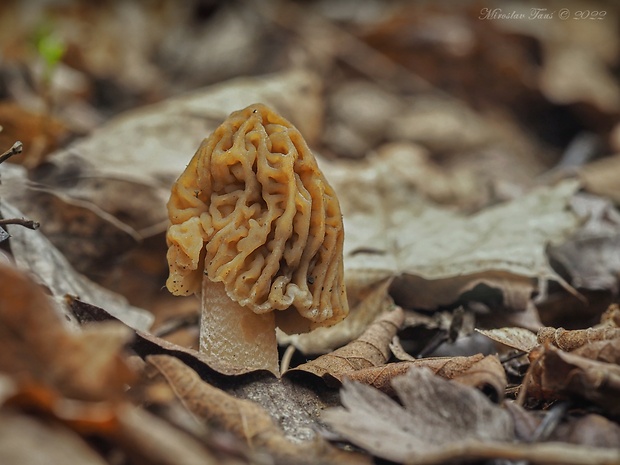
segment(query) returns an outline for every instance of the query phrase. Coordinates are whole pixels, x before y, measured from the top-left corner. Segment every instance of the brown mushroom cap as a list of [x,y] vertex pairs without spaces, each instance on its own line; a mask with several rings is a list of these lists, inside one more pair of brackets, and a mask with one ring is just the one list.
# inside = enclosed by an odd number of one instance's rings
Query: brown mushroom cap
[[[344,234],[340,209],[335,193],[319,169],[315,159],[300,133],[293,125],[271,109],[261,104],[255,104],[234,113],[205,140],[173,187],[168,209],[171,225],[167,234],[170,274],[166,285],[175,296],[200,292],[203,273],[213,282],[222,282],[229,297],[234,301],[258,314],[276,310],[277,323],[285,330],[305,330],[336,323],[345,317],[348,311],[343,275],[342,255]],[[299,320],[299,316],[310,321],[304,326]]]

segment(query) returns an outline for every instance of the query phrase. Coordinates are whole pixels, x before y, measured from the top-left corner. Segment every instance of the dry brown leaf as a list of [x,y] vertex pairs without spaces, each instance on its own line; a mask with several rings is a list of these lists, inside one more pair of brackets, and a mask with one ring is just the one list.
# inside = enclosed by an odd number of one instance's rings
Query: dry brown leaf
[[535,334],[527,329],[515,327],[510,327],[508,328],[501,328],[488,330],[476,329],[476,331],[488,337],[494,341],[510,347],[527,353],[539,344]]
[[[430,370],[423,368],[413,368],[404,375],[393,379],[393,386],[403,406],[374,388],[350,381],[345,381],[341,393],[342,402],[345,408],[329,409],[322,415],[326,422],[339,433],[355,444],[382,458],[397,462],[424,463],[426,455],[436,454],[445,448],[460,449],[471,443],[510,441],[514,436],[511,416],[506,411],[492,403],[476,389],[450,382],[432,374]],[[445,459],[460,457],[456,454]]]
[[404,314],[400,306],[379,316],[366,330],[359,338],[336,350],[288,371],[287,373],[303,372],[310,373],[322,378],[328,382],[332,382],[346,374],[361,369],[385,364],[390,356],[389,344],[404,321]]
[[233,367],[229,364],[221,362],[218,358],[210,356],[195,349],[184,347],[156,336],[152,334],[141,331],[136,331],[137,338],[133,345],[133,349],[142,357],[154,354],[167,354],[179,358],[191,366],[200,366],[224,375],[231,376],[235,376],[253,372],[261,372],[253,368]]
[[[19,226],[13,227],[9,226],[11,252],[19,268],[30,272],[40,282],[49,288],[52,294],[57,297],[62,298],[67,294],[79,296],[83,300],[105,308],[111,314],[132,328],[147,329],[153,321],[153,316],[145,310],[129,305],[126,299],[98,285],[76,272],[66,259],[49,241],[40,231],[32,231]],[[24,216],[21,212],[4,199],[0,206],[0,212],[4,218],[19,218]],[[66,311],[65,315],[70,318],[70,312]]]
[[600,327],[596,327],[580,330],[567,330],[563,328],[558,328],[546,327],[539,330],[537,336],[538,344],[544,344],[548,343],[553,345],[566,352],[570,352],[587,344],[598,341],[612,340],[620,338],[620,328]]
[[613,364],[592,360],[572,353],[565,352],[551,345],[547,345],[538,352],[532,352],[529,357],[533,360],[531,366],[531,381],[525,386],[528,394],[547,399],[565,398],[569,396],[575,396],[587,399],[599,405],[612,415],[620,414],[620,366]]
[[340,379],[348,379],[372,386],[390,395],[395,394],[391,383],[392,379],[405,373],[412,367],[427,368],[437,375],[450,380],[485,391],[490,391],[495,400],[502,399],[507,385],[507,381],[504,369],[496,356],[485,356],[479,354],[468,357],[434,357],[421,359],[410,362],[393,363],[382,366],[363,369],[341,376]]
[[[30,181],[24,167],[7,165],[2,168],[2,184],[0,191],[2,198],[11,202],[29,218],[35,218],[41,225],[41,231],[63,254],[76,269],[83,273],[103,273],[102,267],[116,260],[126,251],[136,246],[141,239],[137,231],[119,220],[114,216],[90,202],[73,198],[62,191],[44,188]],[[131,197],[131,192],[123,191],[124,198]]]
[[350,455],[332,448],[329,444],[318,437],[311,441],[297,443],[290,441],[268,413],[257,403],[249,400],[237,398],[201,380],[197,373],[177,359],[166,355],[147,356],[147,361],[155,367],[163,375],[186,408],[202,421],[230,432],[242,439],[253,449],[268,451],[280,460],[293,461],[300,464],[307,463],[355,463],[355,459],[365,461],[357,455]]
[[10,147],[17,139],[24,144],[24,153],[19,157],[15,157],[10,161],[20,163],[30,168],[39,165],[48,154],[59,147],[59,145],[71,135],[69,128],[50,113],[35,113],[15,103],[4,100],[0,104],[0,120],[2,129],[0,133],[0,147]]
[[128,338],[127,328],[117,324],[109,324],[78,333],[70,332],[61,318],[52,307],[42,289],[23,273],[8,265],[0,265],[0,345],[0,370],[16,375],[18,380],[48,387],[74,399],[93,401],[119,399],[124,395],[127,383],[133,380],[133,374],[121,359],[121,350]]

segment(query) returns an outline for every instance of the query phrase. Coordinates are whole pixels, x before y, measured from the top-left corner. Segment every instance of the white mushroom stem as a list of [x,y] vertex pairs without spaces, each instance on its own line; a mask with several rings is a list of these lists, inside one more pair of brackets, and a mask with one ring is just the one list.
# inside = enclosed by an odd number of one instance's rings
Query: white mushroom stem
[[251,310],[241,306],[227,295],[224,284],[213,282],[205,276],[202,281],[201,298],[200,351],[228,366],[234,371],[238,369],[240,373],[249,371],[253,369],[263,369],[268,370],[277,375],[279,371],[277,345],[275,327],[275,317],[273,312],[262,314],[256,314]]

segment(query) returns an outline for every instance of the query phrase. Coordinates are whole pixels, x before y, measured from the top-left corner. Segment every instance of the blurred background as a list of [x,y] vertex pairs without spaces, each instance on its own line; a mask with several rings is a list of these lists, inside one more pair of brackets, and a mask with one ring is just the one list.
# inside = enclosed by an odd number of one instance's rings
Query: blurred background
[[[2,0],[0,8],[0,148],[5,151],[18,139],[24,143],[24,153],[10,161],[24,165],[30,178],[43,183],[56,161],[66,179],[73,166],[54,154],[59,150],[78,153],[70,143],[90,136],[128,111],[220,85],[232,79],[296,73],[303,76],[294,101],[287,85],[271,87],[287,104],[278,108],[299,127],[313,149],[327,159],[363,160],[382,154],[400,163],[417,191],[436,203],[468,213],[517,196],[539,182],[573,173],[595,161],[611,159],[620,152],[620,47],[619,6],[617,1],[484,1],[326,0],[307,1],[107,0],[92,2],[73,0]],[[100,214],[121,233],[104,242],[92,227],[75,228],[67,237],[68,216],[52,218],[62,207],[57,200],[37,204],[43,230],[81,273],[126,295],[133,303],[152,310],[166,275],[163,200],[148,221],[122,208],[134,194],[124,186],[98,200],[73,190],[68,195],[95,202],[112,219]],[[138,153],[144,135],[136,132],[130,140],[110,138],[108,151],[135,146]],[[612,197],[619,194],[612,180],[600,193]],[[228,114],[228,110],[210,116],[212,127]],[[183,148],[179,164],[183,166],[194,152]],[[37,210],[31,201],[19,204],[27,214]],[[171,119],[169,126],[182,125],[175,134],[182,138],[183,122]],[[149,167],[135,163],[136,173]],[[620,173],[620,163],[609,172]],[[99,155],[91,151],[90,162]],[[187,147],[197,147],[193,138]]]

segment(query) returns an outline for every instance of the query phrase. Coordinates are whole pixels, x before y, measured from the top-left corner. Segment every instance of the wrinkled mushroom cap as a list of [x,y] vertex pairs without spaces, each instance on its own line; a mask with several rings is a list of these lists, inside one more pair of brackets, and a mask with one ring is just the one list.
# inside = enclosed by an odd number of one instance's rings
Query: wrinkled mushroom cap
[[[171,225],[167,233],[169,272],[167,287],[175,296],[200,292],[203,273],[212,281],[223,283],[230,298],[258,314],[276,310],[277,323],[286,331],[300,331],[333,324],[344,318],[348,312],[343,276],[342,252],[344,235],[340,207],[334,191],[325,179],[301,134],[293,125],[271,109],[261,104],[256,104],[234,113],[203,142],[184,172],[173,186],[168,208]],[[299,321],[301,316],[307,323]]]

